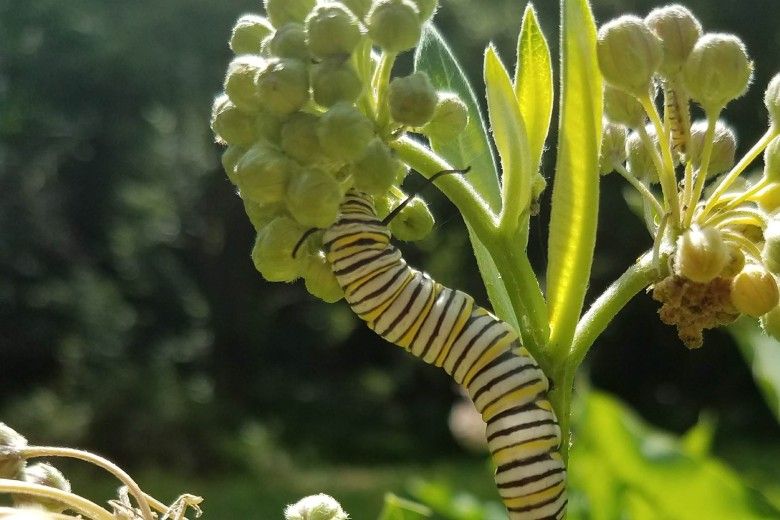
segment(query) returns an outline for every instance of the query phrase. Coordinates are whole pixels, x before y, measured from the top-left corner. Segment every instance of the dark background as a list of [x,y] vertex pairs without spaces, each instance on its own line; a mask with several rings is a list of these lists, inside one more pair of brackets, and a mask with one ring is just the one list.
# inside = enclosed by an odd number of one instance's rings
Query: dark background
[[[261,463],[273,464],[282,452],[297,464],[424,462],[464,456],[447,429],[447,413],[456,393],[447,378],[381,341],[353,317],[343,302],[329,306],[310,297],[301,284],[268,284],[255,272],[249,256],[254,234],[233,188],[223,174],[208,125],[210,107],[231,55],[226,43],[233,21],[245,11],[260,12],[259,2],[187,0],[48,0],[26,1],[0,0],[0,418],[36,441],[90,447],[130,467],[166,467],[175,471],[230,472],[247,464],[246,446],[254,446]],[[703,349],[689,352],[657,318],[655,302],[642,293],[619,316],[592,350],[582,377],[625,400],[655,425],[678,432],[688,429],[705,409],[719,417],[717,443],[777,443],[779,430],[737,349],[724,332],[709,332]],[[753,89],[728,107],[725,117],[737,130],[742,152],[767,128],[762,89],[780,68],[780,42],[776,4],[769,0],[737,2],[688,1],[708,31],[731,31],[743,37],[756,64]],[[482,51],[489,39],[496,42],[506,62],[511,64],[524,2],[445,0],[436,19],[479,91]],[[447,284],[472,292],[487,305],[462,224],[451,205],[433,191],[426,195],[437,217],[437,231],[421,243],[403,246],[408,258]],[[604,178],[600,231],[589,302],[650,245],[650,238],[623,202],[620,178]],[[593,2],[599,23],[627,11],[644,16],[657,2],[604,0]],[[540,273],[544,264],[548,197],[539,218],[532,222],[531,256]],[[540,0],[536,6],[548,39],[557,53],[558,2]],[[544,158],[544,175],[552,176],[553,152]]]

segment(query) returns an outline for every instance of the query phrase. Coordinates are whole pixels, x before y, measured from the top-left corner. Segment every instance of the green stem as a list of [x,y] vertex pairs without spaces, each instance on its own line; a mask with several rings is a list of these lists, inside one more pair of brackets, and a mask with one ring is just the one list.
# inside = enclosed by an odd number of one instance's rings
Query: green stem
[[8,493],[12,494],[33,496],[37,498],[43,498],[56,501],[65,505],[70,509],[84,515],[93,520],[111,520],[115,518],[112,513],[92,502],[78,495],[49,486],[8,479],[0,479],[0,493]]
[[612,167],[624,178],[644,197],[646,201],[650,203],[659,216],[664,215],[665,212],[663,207],[650,190],[640,181],[629,172],[626,169],[622,164],[615,162]]
[[397,55],[398,54],[384,51],[382,54],[372,82],[372,91],[375,92],[375,107],[376,121],[379,128],[383,129],[387,127],[390,121],[390,116],[388,102],[389,84],[392,71]]
[[661,152],[662,163],[662,167],[659,171],[659,177],[665,202],[670,210],[670,217],[673,229],[679,228],[680,222],[680,212],[674,164],[668,139],[662,122],[655,106],[649,95],[638,98],[655,128]]
[[690,199],[685,201],[686,205],[686,210],[683,223],[683,227],[687,229],[691,225],[694,215],[696,207],[702,195],[705,182],[707,177],[713,146],[714,134],[720,111],[709,113],[707,114],[708,125],[704,138],[704,147],[702,153],[699,169],[694,177],[694,184]]

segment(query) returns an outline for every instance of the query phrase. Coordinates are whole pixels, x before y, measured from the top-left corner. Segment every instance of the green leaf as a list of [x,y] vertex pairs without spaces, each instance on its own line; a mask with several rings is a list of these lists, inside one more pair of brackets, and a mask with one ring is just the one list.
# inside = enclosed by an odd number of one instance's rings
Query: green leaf
[[587,0],[562,0],[562,39],[561,110],[557,159],[552,201],[547,273],[551,336],[550,347],[562,357],[570,345],[582,307],[591,268],[596,235],[599,185],[599,149],[601,137],[602,97],[602,80],[596,57],[596,26]]
[[386,493],[384,505],[378,520],[418,520],[422,518],[431,518],[432,512],[428,507],[397,496],[391,493]]
[[533,5],[528,4],[525,11],[520,34],[518,39],[517,60],[515,71],[514,86],[516,96],[526,129],[532,161],[532,172],[537,172],[540,166],[545,141],[547,137],[551,120],[554,96],[553,85],[553,76],[549,46],[539,25]]
[[[702,454],[690,456],[679,439],[649,426],[618,401],[604,394],[592,393],[588,397],[577,426],[577,441],[571,453],[570,474],[573,504],[585,504],[590,510],[590,516],[580,511],[572,518],[633,518],[688,520],[728,520],[737,518],[741,520],[778,518],[780,511],[773,507],[765,497],[745,484],[737,473],[716,458]],[[615,513],[609,517],[597,514],[604,506]],[[596,493],[592,493],[594,474],[601,482]],[[612,489],[606,493],[603,486],[608,486]]]
[[734,338],[751,370],[754,378],[763,395],[766,402],[775,418],[780,422],[780,345],[776,340],[765,334],[754,320],[744,318],[727,328]]
[[486,89],[489,119],[494,141],[501,161],[502,181],[502,205],[500,227],[511,233],[516,230],[521,214],[530,204],[531,186],[531,160],[525,126],[508,72],[498,57],[494,47],[490,45],[485,52],[483,72]]

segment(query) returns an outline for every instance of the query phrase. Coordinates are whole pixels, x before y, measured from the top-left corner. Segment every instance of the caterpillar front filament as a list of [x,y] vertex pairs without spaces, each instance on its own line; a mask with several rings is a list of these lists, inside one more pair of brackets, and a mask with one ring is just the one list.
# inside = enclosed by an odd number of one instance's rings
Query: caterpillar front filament
[[337,221],[324,232],[323,243],[327,258],[351,308],[373,330],[390,342],[402,347],[427,363],[441,367],[465,388],[487,425],[487,441],[496,469],[495,481],[511,520],[557,520],[564,517],[566,506],[566,469],[559,452],[561,433],[556,417],[546,396],[549,382],[512,327],[475,303],[470,295],[441,285],[422,272],[407,265],[400,252],[390,241],[390,232],[378,217],[370,196],[351,189],[342,203]]

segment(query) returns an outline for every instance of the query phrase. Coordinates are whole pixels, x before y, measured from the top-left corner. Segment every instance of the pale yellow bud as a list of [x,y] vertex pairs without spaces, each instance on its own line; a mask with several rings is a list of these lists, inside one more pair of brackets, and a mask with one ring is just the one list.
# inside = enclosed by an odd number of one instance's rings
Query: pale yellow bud
[[626,144],[627,132],[624,126],[604,121],[599,162],[600,173],[603,175],[612,172],[615,164],[622,164],[626,159]]
[[731,302],[740,313],[755,317],[759,317],[771,311],[780,302],[780,293],[774,276],[759,265],[747,265],[738,275],[733,278],[731,285]]
[[776,131],[780,131],[780,74],[776,74],[770,82],[765,93],[764,99],[770,118],[770,123]]
[[[712,150],[709,163],[707,177],[711,178],[728,170],[735,164],[736,137],[732,129],[719,119],[716,124],[713,140]],[[704,145],[704,139],[708,124],[706,120],[695,121],[691,127],[691,134],[689,148],[689,156],[695,168],[702,168],[701,162]]]
[[701,228],[695,226],[689,229],[678,238],[674,264],[675,273],[694,282],[701,283],[706,283],[719,276],[726,266],[729,259],[728,249],[720,232],[714,228]]
[[635,16],[626,15],[609,22],[600,28],[598,34],[597,49],[599,65],[605,80],[612,85],[637,97],[646,95],[650,87],[653,77],[661,62],[663,53],[660,40],[644,23],[641,19]]
[[604,94],[604,111],[607,118],[614,123],[625,125],[633,129],[644,126],[647,118],[644,108],[634,96],[609,85],[605,85]]
[[702,33],[701,24],[687,8],[681,5],[676,4],[654,9],[645,19],[647,26],[661,39],[663,50],[663,59],[659,71],[664,77],[671,78],[678,74]]

